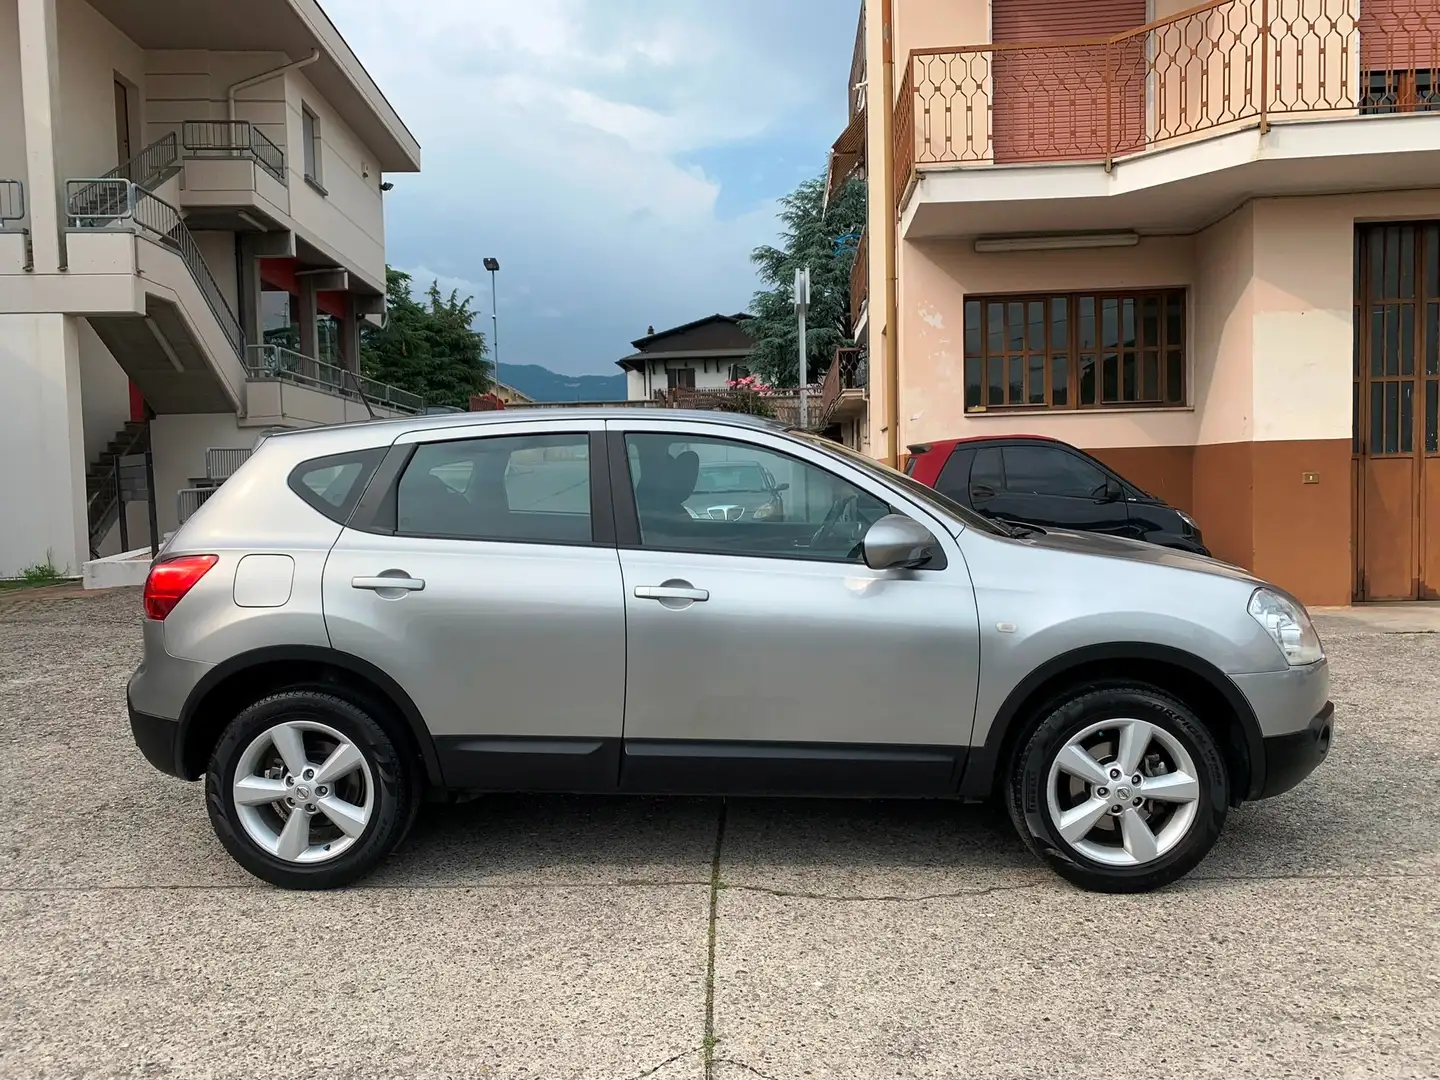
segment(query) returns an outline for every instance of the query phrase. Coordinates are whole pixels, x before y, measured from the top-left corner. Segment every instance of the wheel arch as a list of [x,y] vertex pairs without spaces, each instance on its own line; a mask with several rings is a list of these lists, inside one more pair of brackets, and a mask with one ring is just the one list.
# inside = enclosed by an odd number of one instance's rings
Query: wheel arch
[[190,693],[181,712],[176,743],[176,763],[179,776],[191,781],[205,774],[206,762],[227,722],[250,704],[289,686],[322,689],[358,705],[390,715],[422,765],[429,785],[443,788],[443,776],[431,734],[412,699],[394,679],[370,662],[332,648],[303,645],[281,645],[252,650],[230,658],[208,671]]
[[1264,750],[1260,728],[1253,710],[1235,683],[1211,663],[1182,649],[1145,642],[1115,642],[1087,646],[1067,652],[1042,663],[1014,687],[994,717],[984,745],[971,748],[959,793],[966,798],[988,798],[1004,779],[1014,750],[1021,736],[1061,697],[1085,685],[1125,680],[1147,684],[1175,695],[1193,709],[1219,742],[1232,775],[1232,799],[1237,802],[1256,798],[1264,783]]

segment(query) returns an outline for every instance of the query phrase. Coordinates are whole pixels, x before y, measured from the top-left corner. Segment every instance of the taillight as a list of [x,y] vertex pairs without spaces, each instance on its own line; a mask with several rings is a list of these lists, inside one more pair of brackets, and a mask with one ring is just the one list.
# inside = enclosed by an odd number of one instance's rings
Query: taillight
[[182,556],[156,563],[151,569],[145,583],[143,596],[145,615],[154,620],[164,620],[191,589],[219,561],[216,555]]

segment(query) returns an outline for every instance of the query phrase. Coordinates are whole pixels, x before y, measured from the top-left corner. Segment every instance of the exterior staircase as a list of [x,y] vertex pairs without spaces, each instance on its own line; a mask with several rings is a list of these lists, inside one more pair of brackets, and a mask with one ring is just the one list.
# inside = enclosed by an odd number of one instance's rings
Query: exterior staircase
[[131,184],[152,192],[180,171],[180,154],[177,136],[172,132],[150,144],[133,157],[101,177],[86,181],[71,181],[67,193],[67,212],[73,224],[82,227],[102,227],[105,223],[129,217],[132,212]]
[[149,423],[130,421],[119,431],[87,469],[86,482],[89,545],[92,558],[97,557],[99,547],[118,520],[122,505],[117,488],[116,462],[132,455],[142,455],[150,449]]

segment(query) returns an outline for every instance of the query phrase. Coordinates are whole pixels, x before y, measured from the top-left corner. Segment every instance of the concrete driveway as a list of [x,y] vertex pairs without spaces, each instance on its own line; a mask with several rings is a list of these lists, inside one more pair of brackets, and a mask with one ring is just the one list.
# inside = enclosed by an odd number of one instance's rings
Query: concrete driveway
[[332,894],[285,894],[249,879],[211,837],[200,789],[156,774],[130,743],[122,687],[138,653],[138,597],[132,592],[0,596],[0,1075],[7,1077],[464,1077],[698,1080],[905,1077],[1436,1077],[1440,1072],[1440,616],[1415,608],[1322,617],[1335,674],[1338,739],[1328,764],[1295,793],[1232,813],[1225,839],[1195,875],[1162,894],[1122,899],[1076,892],[1033,862],[994,811],[938,804],[499,797],[424,814],[404,848],[366,886]]

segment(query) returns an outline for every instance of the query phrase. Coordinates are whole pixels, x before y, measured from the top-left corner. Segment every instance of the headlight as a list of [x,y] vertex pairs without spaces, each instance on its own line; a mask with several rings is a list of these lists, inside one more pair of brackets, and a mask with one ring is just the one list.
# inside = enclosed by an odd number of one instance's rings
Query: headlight
[[1193,517],[1182,511],[1176,511],[1176,512],[1181,521],[1195,533],[1199,533],[1199,528],[1198,524]]
[[772,501],[761,505],[752,512],[752,518],[756,520],[765,520],[770,518],[776,513],[776,506]]
[[1304,666],[1324,659],[1323,647],[1311,620],[1304,608],[1268,589],[1260,588],[1255,591],[1249,602],[1248,611],[1273,639],[1290,666]]

